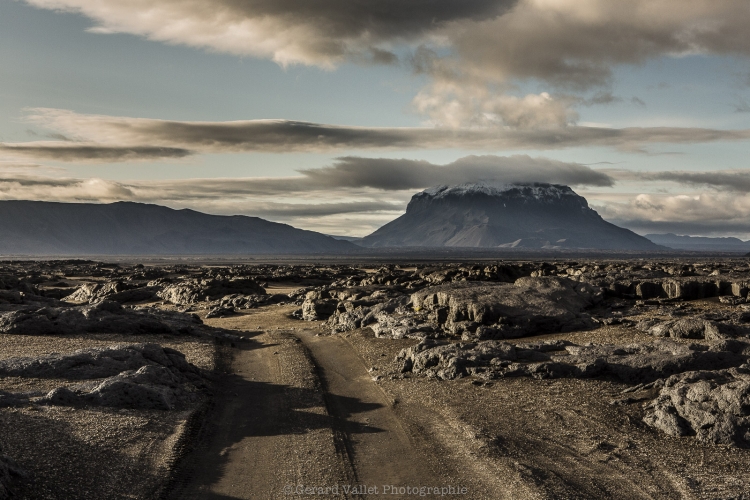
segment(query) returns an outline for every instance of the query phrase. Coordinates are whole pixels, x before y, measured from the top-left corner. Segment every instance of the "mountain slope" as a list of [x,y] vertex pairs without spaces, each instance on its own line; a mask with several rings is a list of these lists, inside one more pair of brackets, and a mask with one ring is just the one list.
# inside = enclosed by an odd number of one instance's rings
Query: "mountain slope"
[[28,201],[0,201],[0,253],[30,255],[96,255],[271,254],[345,253],[355,251],[357,247],[348,242],[339,241],[319,233],[304,230],[254,217],[209,215],[191,210],[175,210],[162,206],[128,202],[120,202],[109,204],[62,203]]
[[659,246],[629,230],[618,227],[605,221],[593,210],[589,208],[585,199],[566,186],[547,184],[517,184],[498,187],[479,183],[449,187],[443,186],[428,189],[413,196],[404,215],[387,224],[363,239],[360,244],[371,247],[463,247],[486,248],[499,247],[522,248],[582,248],[624,250],[660,250]]

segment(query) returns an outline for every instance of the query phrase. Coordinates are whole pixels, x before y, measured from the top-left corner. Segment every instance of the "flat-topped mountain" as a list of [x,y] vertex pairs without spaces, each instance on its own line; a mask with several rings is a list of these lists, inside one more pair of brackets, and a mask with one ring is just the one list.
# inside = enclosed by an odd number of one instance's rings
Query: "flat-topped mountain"
[[29,255],[136,255],[281,254],[344,253],[356,251],[357,247],[347,241],[339,241],[319,233],[298,229],[288,225],[268,221],[255,217],[210,215],[187,209],[177,210],[157,205],[127,202],[120,202],[109,204],[63,203],[31,201],[0,201],[0,254]]
[[629,230],[614,225],[603,220],[597,212],[588,207],[587,201],[568,186],[538,183],[497,186],[480,183],[455,186],[441,186],[428,189],[413,196],[404,215],[387,224],[363,239],[359,244],[371,247],[411,247],[536,248],[580,248],[622,250],[659,250],[663,248]]

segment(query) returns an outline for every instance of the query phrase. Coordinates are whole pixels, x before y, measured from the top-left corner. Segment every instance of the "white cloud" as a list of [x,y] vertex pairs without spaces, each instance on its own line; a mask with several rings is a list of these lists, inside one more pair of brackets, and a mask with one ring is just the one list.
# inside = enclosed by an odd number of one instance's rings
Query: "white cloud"
[[615,223],[642,233],[651,232],[670,232],[681,234],[724,235],[729,234],[750,236],[750,193],[741,194],[722,192],[699,192],[688,194],[641,194],[633,195],[626,201],[605,203],[596,202],[591,205],[605,218]]

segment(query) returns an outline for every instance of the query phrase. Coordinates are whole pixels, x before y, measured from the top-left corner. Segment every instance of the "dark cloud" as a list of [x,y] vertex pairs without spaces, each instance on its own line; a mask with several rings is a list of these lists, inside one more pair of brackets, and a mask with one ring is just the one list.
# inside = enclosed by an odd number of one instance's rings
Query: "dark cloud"
[[603,91],[595,93],[591,98],[585,99],[580,103],[587,106],[598,105],[603,105],[612,104],[618,102],[622,102],[622,98],[613,94],[609,91]]
[[392,63],[396,57],[387,47],[418,40],[451,23],[464,21],[471,22],[497,17],[516,4],[517,0],[217,0],[162,0],[155,2],[140,0],[26,0],[29,4],[42,8],[77,12],[92,18],[98,24],[91,31],[103,33],[127,32],[161,41],[211,49],[235,54],[267,57],[283,64],[300,63],[327,66],[347,58],[378,63]]
[[636,64],[660,56],[689,53],[750,55],[750,43],[746,34],[750,13],[746,0],[631,0],[624,2],[605,0],[557,0],[553,2],[529,0],[195,0],[25,0],[36,7],[80,13],[96,21],[94,31],[102,33],[129,33],[168,43],[200,47],[233,54],[266,57],[283,64],[300,63],[330,67],[346,59],[392,62],[395,49],[422,45],[434,54],[441,49],[440,64],[429,63],[429,70],[418,57],[418,67],[440,79],[450,74],[463,81],[483,84],[533,78],[564,87],[584,89],[610,82],[613,64]]
[[116,162],[138,160],[181,158],[188,156],[192,153],[184,148],[153,146],[115,146],[95,145],[76,143],[61,144],[56,142],[47,143],[41,141],[30,143],[0,144],[0,153],[8,153],[14,156],[53,160],[66,162],[71,161],[99,161]]
[[700,172],[678,171],[653,172],[652,173],[642,172],[636,174],[639,178],[652,181],[668,181],[686,185],[699,186],[705,186],[728,191],[734,191],[750,193],[750,172],[746,171],[720,171]]
[[744,34],[750,18],[750,11],[745,0],[694,0],[686,3],[667,0],[633,0],[626,2],[604,1],[558,0],[554,2],[540,2],[525,0],[507,14],[485,22],[459,25],[449,36],[459,56],[454,64],[462,69],[460,73],[476,80],[505,81],[509,78],[537,78],[562,87],[584,89],[609,83],[612,76],[611,67],[618,64],[637,64],[652,58],[673,54],[702,53],[750,55],[750,42]]
[[367,187],[386,190],[396,190],[419,189],[435,185],[485,181],[499,183],[530,182],[542,182],[561,183],[571,185],[612,186],[614,181],[610,176],[583,165],[521,155],[508,157],[471,155],[446,165],[438,165],[419,160],[351,157],[339,158],[333,166],[299,171],[315,186],[342,187]]
[[411,38],[446,22],[460,20],[481,20],[496,17],[515,4],[517,0],[359,0],[212,0],[213,13],[209,18],[218,18],[225,12],[236,19],[261,18],[267,17],[281,19],[288,26],[313,26],[315,30],[333,39],[360,37],[364,35],[378,39],[390,39],[396,37]]

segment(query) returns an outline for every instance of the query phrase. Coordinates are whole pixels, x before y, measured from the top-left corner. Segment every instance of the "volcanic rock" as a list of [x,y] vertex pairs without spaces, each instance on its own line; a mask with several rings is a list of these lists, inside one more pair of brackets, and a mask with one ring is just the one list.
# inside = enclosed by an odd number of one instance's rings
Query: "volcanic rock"
[[265,289],[251,278],[236,278],[230,279],[186,280],[180,283],[167,286],[157,294],[161,298],[176,305],[187,305],[202,301],[220,299],[226,296],[239,294],[244,295],[266,295]]
[[161,366],[183,373],[197,373],[197,369],[186,361],[185,356],[177,350],[155,344],[143,343],[145,344],[120,345],[101,348],[82,349],[66,355],[56,354],[33,358],[25,357],[0,360],[0,376],[51,378],[78,380],[109,377],[128,370],[134,370],[147,365]]
[[587,328],[593,324],[584,310],[600,302],[603,298],[603,291],[597,287],[563,278],[546,277],[530,278],[519,278],[514,284],[502,283],[488,284],[457,283],[426,288],[411,295],[412,305],[415,311],[432,310],[434,320],[453,333],[475,333],[480,325],[493,327],[482,331],[485,336],[490,335],[495,338],[513,338],[535,333],[548,333]]
[[714,371],[694,371],[673,375],[666,380],[657,398],[648,407],[644,422],[672,436],[695,436],[698,440],[710,443],[750,447],[750,366],[744,365],[740,367]]
[[648,383],[680,373],[693,370],[714,370],[740,366],[750,357],[750,344],[736,341],[723,341],[709,348],[702,346],[691,346],[662,339],[652,344],[619,346],[615,345],[576,345],[569,342],[553,341],[515,346],[502,341],[486,341],[474,343],[443,343],[432,340],[426,340],[415,346],[401,351],[396,359],[403,361],[403,371],[441,379],[453,379],[471,375],[489,379],[510,376],[528,376],[536,378],[559,378],[563,377],[588,378],[607,375],[623,382],[633,384]]
[[103,301],[93,305],[57,308],[49,307],[33,310],[19,310],[0,314],[0,333],[31,335],[49,335],[87,332],[133,334],[188,332],[196,321],[195,317],[172,313],[127,309],[115,302]]

